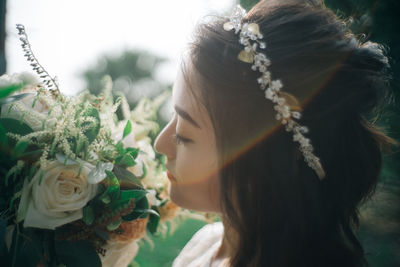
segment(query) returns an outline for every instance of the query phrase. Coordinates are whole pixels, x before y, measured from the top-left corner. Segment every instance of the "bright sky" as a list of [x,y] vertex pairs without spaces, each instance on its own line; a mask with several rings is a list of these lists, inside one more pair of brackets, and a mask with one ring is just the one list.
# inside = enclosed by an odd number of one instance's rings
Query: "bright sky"
[[6,41],[7,73],[11,74],[15,72],[31,71],[30,66],[23,56],[15,25],[21,22],[25,27],[34,53],[40,62],[52,76],[57,76],[63,93],[71,95],[84,88],[84,80],[78,75],[90,66],[94,66],[101,55],[105,54],[109,55],[118,54],[125,50],[138,49],[144,49],[170,59],[170,63],[163,67],[158,78],[166,83],[174,80],[181,51],[189,39],[195,23],[204,16],[211,13],[224,14],[238,2],[233,0],[112,0],[8,0],[7,7]]

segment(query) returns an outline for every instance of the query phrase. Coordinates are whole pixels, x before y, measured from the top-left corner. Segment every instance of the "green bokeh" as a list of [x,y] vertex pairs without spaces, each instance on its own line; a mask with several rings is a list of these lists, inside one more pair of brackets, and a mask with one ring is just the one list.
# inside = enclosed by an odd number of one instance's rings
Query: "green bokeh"
[[166,238],[161,235],[155,236],[151,238],[154,244],[153,249],[148,242],[144,241],[140,243],[140,248],[138,253],[130,267],[170,267],[173,261],[178,255],[181,250],[194,234],[196,232],[203,226],[207,223],[206,222],[193,219],[188,219],[178,226],[176,230],[173,234],[168,234]]

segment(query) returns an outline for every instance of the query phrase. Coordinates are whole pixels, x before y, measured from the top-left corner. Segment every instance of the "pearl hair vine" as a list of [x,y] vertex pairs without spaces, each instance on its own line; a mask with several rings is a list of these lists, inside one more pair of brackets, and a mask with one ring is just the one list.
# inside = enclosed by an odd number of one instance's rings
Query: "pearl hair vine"
[[224,23],[223,27],[225,31],[229,31],[234,30],[235,34],[239,34],[239,43],[244,45],[244,49],[238,54],[238,59],[243,62],[252,64],[251,68],[254,72],[258,70],[262,75],[257,79],[261,90],[265,91],[265,98],[270,100],[275,103],[274,108],[277,112],[275,118],[280,121],[285,127],[286,131],[290,131],[294,132],[293,141],[299,142],[301,151],[308,166],[313,169],[321,181],[325,176],[325,172],[318,157],[313,154],[313,147],[309,139],[304,136],[309,130],[306,126],[302,126],[292,119],[300,119],[302,114],[298,111],[292,111],[286,100],[285,96],[292,96],[289,94],[281,91],[283,84],[279,79],[271,80],[271,74],[268,68],[272,63],[265,54],[257,51],[258,48],[262,49],[266,49],[266,43],[262,40],[263,36],[257,23],[241,23],[247,13],[239,4],[230,17],[228,22]]

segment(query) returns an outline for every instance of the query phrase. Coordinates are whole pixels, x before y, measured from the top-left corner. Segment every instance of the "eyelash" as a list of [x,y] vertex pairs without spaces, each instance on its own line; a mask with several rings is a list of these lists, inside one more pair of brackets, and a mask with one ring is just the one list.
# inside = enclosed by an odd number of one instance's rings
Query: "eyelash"
[[184,138],[178,134],[173,134],[173,137],[176,144],[178,145],[182,143],[184,144],[190,142],[190,140],[185,138]]

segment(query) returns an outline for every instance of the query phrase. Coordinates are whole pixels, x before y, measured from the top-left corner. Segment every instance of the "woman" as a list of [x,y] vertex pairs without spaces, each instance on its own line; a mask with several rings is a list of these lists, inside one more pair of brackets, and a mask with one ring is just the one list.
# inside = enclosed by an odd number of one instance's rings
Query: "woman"
[[205,226],[188,243],[174,262],[174,266],[367,266],[362,247],[355,234],[358,226],[358,206],[374,192],[381,168],[381,149],[395,143],[367,119],[388,96],[388,62],[381,47],[375,43],[360,41],[346,28],[346,24],[331,11],[315,1],[261,1],[247,15],[239,8],[231,18],[215,18],[198,26],[197,32],[173,89],[174,116],[157,138],[154,146],[158,152],[166,155],[168,174],[171,181],[170,196],[175,203],[189,209],[220,213],[223,222]]

